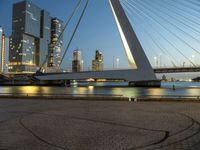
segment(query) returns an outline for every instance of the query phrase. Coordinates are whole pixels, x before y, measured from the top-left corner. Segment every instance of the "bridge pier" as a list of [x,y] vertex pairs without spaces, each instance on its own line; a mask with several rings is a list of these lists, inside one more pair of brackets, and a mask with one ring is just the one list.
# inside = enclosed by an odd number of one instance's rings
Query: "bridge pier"
[[130,87],[160,87],[161,85],[161,81],[159,80],[153,80],[149,81],[130,81],[129,84]]

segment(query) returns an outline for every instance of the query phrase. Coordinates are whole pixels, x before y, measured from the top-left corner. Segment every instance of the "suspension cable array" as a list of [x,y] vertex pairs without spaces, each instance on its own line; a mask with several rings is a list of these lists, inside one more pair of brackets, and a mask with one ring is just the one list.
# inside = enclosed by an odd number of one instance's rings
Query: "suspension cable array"
[[[181,59],[177,59],[175,53],[176,53],[184,58],[186,62],[194,67],[198,67],[195,61],[189,58],[188,54],[192,52],[200,56],[200,17],[199,19],[200,13],[199,9],[200,5],[200,1],[196,0],[184,0],[180,1],[172,0],[162,0],[164,1],[156,0],[149,1],[147,0],[120,0],[121,3],[134,29],[138,29],[138,34],[136,30],[136,35],[140,36],[139,32],[143,32],[148,38],[145,39],[151,40],[151,43],[156,46],[156,51],[161,51],[173,65],[174,66],[179,65],[178,63]],[[175,50],[173,53],[168,48]],[[153,53],[159,53],[154,50],[150,50],[155,52]],[[144,39],[144,37],[141,38]]]

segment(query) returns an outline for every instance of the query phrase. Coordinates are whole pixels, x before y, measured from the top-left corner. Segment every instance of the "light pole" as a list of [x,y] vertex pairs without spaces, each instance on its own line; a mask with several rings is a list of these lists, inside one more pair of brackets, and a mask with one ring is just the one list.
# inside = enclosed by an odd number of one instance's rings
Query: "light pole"
[[157,69],[157,58],[158,57],[154,56],[155,66]]
[[116,66],[118,70],[119,68],[119,60],[121,59],[117,58],[116,61]]
[[113,71],[115,67],[115,56],[113,56]]
[[159,54],[159,59],[160,63],[159,61],[160,69],[162,65],[162,54]]
[[195,65],[195,55],[190,56],[192,57],[192,61]]

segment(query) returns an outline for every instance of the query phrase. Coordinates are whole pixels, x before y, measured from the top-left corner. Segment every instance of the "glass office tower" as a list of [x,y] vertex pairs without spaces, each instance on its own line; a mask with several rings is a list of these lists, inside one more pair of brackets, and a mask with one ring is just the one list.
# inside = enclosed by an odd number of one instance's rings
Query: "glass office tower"
[[48,12],[44,10],[41,10],[40,8],[28,1],[22,1],[24,2],[20,2],[13,5],[12,28],[12,34],[10,38],[10,44],[9,61],[10,59],[9,68],[9,72],[35,72],[36,70],[39,66],[44,60],[48,53],[48,49],[50,41],[51,21],[51,17],[50,17]]
[[63,35],[61,35],[61,34],[63,30],[63,23],[60,19],[56,18],[52,18],[51,23],[51,37],[50,54],[49,63],[49,67],[59,67],[59,65],[61,61],[61,54],[63,43]]

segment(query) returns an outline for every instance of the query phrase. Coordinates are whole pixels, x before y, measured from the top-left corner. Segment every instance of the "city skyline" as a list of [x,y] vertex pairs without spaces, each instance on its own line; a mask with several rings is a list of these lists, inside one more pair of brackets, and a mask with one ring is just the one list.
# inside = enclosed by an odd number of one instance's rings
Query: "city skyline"
[[[102,49],[105,56],[105,69],[110,68],[108,69],[113,69],[113,58],[119,59],[119,68],[129,68],[128,61],[121,42],[114,19],[112,15],[108,1],[104,0],[100,1],[94,0],[90,4],[85,16],[78,31],[66,56],[64,62],[62,66],[67,69],[71,66],[70,62],[73,50],[78,47],[82,50],[83,59],[89,57],[91,61],[93,57],[92,54],[96,49]],[[131,22],[134,26],[133,27],[150,61],[152,66],[156,66],[157,64],[154,58],[161,59],[159,62],[162,66],[167,65],[173,66],[172,65],[168,58],[166,58],[162,52],[157,49],[149,37],[145,35],[145,31],[143,30],[142,26],[144,26],[153,34],[154,30],[147,26],[145,23],[152,25],[150,22],[145,19],[141,20],[141,18],[137,19],[138,17],[136,13],[132,18]],[[42,8],[47,9],[52,15],[62,19],[65,23],[76,3],[77,2],[72,1],[68,1],[62,0],[58,2],[49,1],[48,5],[44,5],[47,1],[32,0],[32,2]],[[186,52],[188,46],[184,46],[183,43],[178,42],[180,48],[184,49],[183,52],[189,57],[196,56],[192,58],[198,64],[199,60],[198,57],[200,57],[191,50]],[[4,6],[9,6],[14,3],[21,0],[13,0],[11,3],[4,0],[1,2],[0,8]],[[8,26],[5,28],[5,25],[8,25],[8,19],[2,22],[3,18],[0,23],[5,29],[7,35],[10,30]],[[156,0],[154,0],[154,4],[149,4],[153,8],[157,8],[160,3]],[[179,57],[181,58],[176,65],[179,66],[186,62],[183,57]],[[89,66],[90,68],[90,61],[84,61],[84,68],[86,71]],[[159,44],[173,52],[169,46],[161,41]],[[59,11],[54,9],[52,5],[60,6]],[[200,46],[193,41],[191,43],[198,48]],[[5,13],[5,8],[0,11],[0,15]],[[174,55],[178,57],[180,56],[174,49]],[[67,37],[64,37],[64,43],[66,47]],[[170,36],[166,32],[166,37],[174,39]],[[157,29],[159,31],[164,33],[163,29]],[[141,9],[141,6],[136,6],[140,4],[139,3],[135,6]],[[71,33],[67,31],[66,35],[69,35]],[[66,10],[65,8],[62,4],[66,4]],[[149,3],[144,0],[143,3]],[[141,22],[143,23],[140,29],[140,26]],[[72,26],[68,29],[72,29],[73,25]],[[112,55],[114,51],[115,56]],[[186,63],[187,66],[191,64]],[[157,34],[154,35],[158,38]],[[100,11],[94,11],[96,10],[102,10]],[[127,14],[129,13],[125,10]],[[135,20],[133,19],[135,15]],[[131,17],[128,15],[130,19]],[[184,30],[187,28],[183,28]],[[176,30],[173,31],[177,32]],[[137,0],[134,1],[137,2]]]

